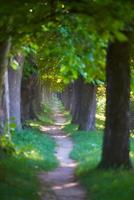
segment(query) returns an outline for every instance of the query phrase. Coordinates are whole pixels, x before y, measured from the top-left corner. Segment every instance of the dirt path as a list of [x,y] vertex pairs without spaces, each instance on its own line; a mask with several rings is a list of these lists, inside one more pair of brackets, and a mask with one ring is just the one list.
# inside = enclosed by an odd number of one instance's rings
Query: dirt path
[[[75,174],[74,176],[76,164],[73,160],[69,158],[69,155],[73,147],[73,144],[70,138],[64,134],[61,128],[64,124],[65,123],[65,119],[62,113],[61,114],[59,110],[56,106],[54,118],[55,116],[55,125],[47,127],[42,127],[42,130],[47,131],[48,131],[55,140],[57,145],[56,154],[57,157],[60,163],[59,167],[53,171],[51,172],[46,173],[42,172],[39,176],[41,181],[42,189],[41,199],[44,200],[85,200],[85,192],[76,179]],[[43,183],[44,185],[48,184],[51,189],[50,191],[43,189]]]

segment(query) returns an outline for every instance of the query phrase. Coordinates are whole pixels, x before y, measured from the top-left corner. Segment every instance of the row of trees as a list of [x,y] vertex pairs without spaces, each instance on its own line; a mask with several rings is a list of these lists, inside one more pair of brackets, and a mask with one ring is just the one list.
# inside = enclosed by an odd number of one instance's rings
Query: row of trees
[[[109,38],[108,43],[106,61],[106,116],[104,136],[102,156],[101,161],[99,167],[105,168],[114,167],[114,168],[123,166],[128,168],[131,167],[131,164],[129,156],[130,146],[130,126],[129,122],[130,86],[130,78],[131,74],[130,67],[130,59],[133,59],[132,51],[133,31],[133,25],[132,21],[133,17],[132,10],[131,10],[133,6],[131,1],[126,2],[122,5],[119,1],[117,3],[112,1],[104,1],[104,5],[101,1],[92,2],[85,4],[85,1],[81,1],[79,5],[81,5],[79,8],[77,2],[73,1],[73,6],[71,7],[71,11],[79,13],[86,13],[90,17],[94,17],[94,20],[98,19],[99,23],[102,23],[98,28],[106,28],[107,29],[102,31],[109,31],[109,33],[112,33],[111,38]],[[84,89],[82,88],[83,83],[81,82],[79,87],[79,91],[82,94],[77,98],[77,102],[78,112],[78,117],[73,115],[73,121],[79,124],[81,128],[87,129],[88,125],[93,121],[90,117],[93,112],[93,119],[95,114],[95,107],[91,99],[93,99],[93,91],[90,91],[91,85],[88,85],[88,94],[90,98],[87,97],[87,93],[83,94]],[[98,15],[94,16],[94,11],[99,11],[100,8],[101,10]],[[66,96],[66,91],[63,96],[63,100],[65,104],[68,107],[66,100],[64,100],[64,96]],[[87,4],[91,6],[92,10],[86,8]],[[103,18],[104,13],[107,15],[106,19]],[[103,20],[100,22],[98,18],[99,15],[101,15],[100,19]],[[108,14],[106,10],[111,6]],[[83,119],[83,128],[82,126],[81,115]],[[84,123],[88,124],[84,127]],[[123,5],[126,10],[123,10]],[[106,24],[110,22],[112,24]],[[78,82],[74,84],[79,84]],[[82,109],[80,108],[82,104]],[[124,13],[124,17],[122,14]],[[122,20],[120,17],[122,16]],[[102,25],[103,27],[99,27]],[[110,29],[113,28],[113,30]],[[83,108],[86,107],[86,109]]]
[[[131,163],[129,157],[129,153],[130,123],[130,43],[129,38],[126,42],[121,42],[116,40],[108,45],[107,53],[106,74],[106,116],[104,138],[103,149],[102,160],[99,166],[107,168],[110,167],[115,167],[124,166],[131,167]],[[86,83],[83,77],[79,77],[79,78],[66,88],[60,97],[66,108],[71,111],[72,115],[72,122],[78,124],[80,130],[91,130],[95,128],[96,101],[96,97],[97,85],[92,83]]]
[[[1,16],[0,23],[0,83],[0,111],[1,131],[2,133],[6,122],[10,127],[10,122],[15,121],[16,125],[18,129],[22,128],[22,122],[28,119],[35,118],[40,110],[41,108],[41,104],[44,98],[44,94],[48,95],[49,87],[46,92],[45,86],[43,87],[38,76],[37,62],[35,53],[36,45],[34,42],[37,38],[37,34],[41,34],[39,33],[42,32],[42,24],[46,23],[47,17],[49,22],[51,18],[51,12],[52,2],[48,3],[40,1],[38,3],[35,1],[26,1],[20,2],[16,0],[12,1],[12,3],[8,1],[1,1],[1,5],[0,12]],[[42,12],[44,12],[47,11],[48,16],[43,16]]]
[[59,96],[64,105],[66,109],[70,111],[72,115],[72,123],[78,124],[80,130],[94,130],[95,128],[95,123],[96,105],[96,99],[97,85],[93,84],[86,83],[83,77],[81,75],[78,79],[71,84],[66,87],[63,93],[59,94],[61,95]]
[[[31,56],[27,58],[21,53],[13,57],[8,56],[8,65],[6,70],[4,73],[2,89],[2,102],[0,107],[1,111],[0,120],[1,118],[1,132],[3,131],[4,125],[5,123],[9,125],[9,129],[10,127],[10,123],[15,123],[17,129],[21,129],[26,120],[33,119],[37,118],[37,114],[42,111],[41,110],[41,105],[42,105],[44,101],[48,101],[47,98],[49,98],[50,94],[49,87],[46,88],[46,86],[42,84],[37,75],[37,70],[35,64],[36,63],[30,63]],[[29,67],[32,69],[30,72],[28,71]],[[15,70],[14,67],[18,67]],[[35,68],[34,72],[32,68]],[[29,66],[25,64],[28,64],[29,61]]]
[[[33,117],[35,112],[32,110],[35,109],[38,113],[43,97],[50,93],[48,89],[60,91],[67,85],[64,94],[62,98],[65,103],[66,108],[70,109],[73,117],[73,122],[79,123],[80,129],[93,129],[95,125],[96,93],[97,85],[105,81],[105,70],[106,72],[106,94],[107,98],[106,105],[106,118],[102,158],[100,166],[105,168],[112,167],[121,167],[119,166],[131,167],[131,163],[129,157],[129,139],[130,135],[129,126],[129,109],[130,87],[130,57],[133,61],[133,52],[130,47],[133,41],[133,3],[131,0],[125,1],[120,0],[116,2],[112,0],[98,0],[94,1],[84,0],[76,1],[52,0],[48,1],[42,0],[37,1],[33,0],[25,0],[21,1],[17,0],[11,2],[7,1],[1,1],[0,15],[1,13],[0,26],[0,118],[3,123],[7,120],[9,121],[11,116],[15,117],[18,128],[21,128],[21,119],[28,119],[29,115]],[[18,69],[15,71],[8,66]],[[106,61],[106,71],[105,68],[105,59]]]

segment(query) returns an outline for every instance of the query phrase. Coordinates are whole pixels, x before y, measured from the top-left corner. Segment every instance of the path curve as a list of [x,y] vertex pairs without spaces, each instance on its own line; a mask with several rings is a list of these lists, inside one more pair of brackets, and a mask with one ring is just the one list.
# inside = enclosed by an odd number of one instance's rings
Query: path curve
[[69,155],[72,150],[73,146],[72,140],[71,140],[69,136],[65,135],[61,128],[64,125],[65,121],[64,115],[60,112],[58,108],[56,106],[54,118],[55,116],[55,124],[52,126],[42,127],[42,131],[48,131],[55,140],[57,145],[56,152],[57,159],[59,160],[59,167],[54,170],[55,171],[47,172],[42,172],[39,176],[41,183],[42,187],[42,191],[43,191],[43,184],[46,185],[46,184],[51,188],[51,192],[50,190],[48,196],[48,191],[44,191],[41,195],[41,199],[44,200],[85,200],[85,191],[76,179],[75,174],[76,162],[73,160],[69,158]]

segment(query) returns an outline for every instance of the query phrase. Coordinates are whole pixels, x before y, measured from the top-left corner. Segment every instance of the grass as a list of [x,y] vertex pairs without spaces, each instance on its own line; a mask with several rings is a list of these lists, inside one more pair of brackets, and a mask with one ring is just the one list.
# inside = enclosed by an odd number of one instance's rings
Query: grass
[[16,151],[16,153],[12,155],[3,155],[0,159],[0,199],[3,200],[38,200],[39,198],[38,194],[39,188],[39,183],[37,179],[37,175],[39,171],[44,170],[46,171],[54,169],[57,165],[58,164],[56,158],[55,159],[54,154],[55,142],[47,135],[43,134],[40,132],[36,130],[28,129],[26,129],[20,132],[17,132],[14,134],[12,139],[14,143]]
[[40,200],[38,193],[40,190],[40,185],[39,181],[37,177],[38,173],[43,170],[48,171],[54,169],[58,165],[58,161],[54,155],[55,147],[56,145],[53,139],[48,135],[42,133],[39,129],[41,125],[48,125],[53,123],[52,110],[49,105],[44,105],[42,113],[38,116],[38,120],[28,122],[26,125],[31,128],[22,129],[24,130],[17,132],[17,131],[12,134],[12,142],[16,151],[12,154],[2,153],[0,155],[0,200]]
[[52,125],[54,123],[53,114],[52,105],[51,105],[47,103],[47,104],[42,105],[42,111],[39,115],[38,113],[38,120],[41,124],[46,125]]
[[[70,155],[70,157],[78,162],[78,165],[76,170],[76,174],[78,178],[82,184],[86,189],[87,193],[87,200],[134,200],[134,171],[132,170],[127,171],[122,169],[114,170],[101,170],[96,168],[101,158],[103,135],[104,123],[105,119],[104,115],[105,101],[105,95],[101,87],[98,93],[97,109],[96,118],[96,131],[89,132],[83,131],[78,131],[76,125],[69,123],[64,126],[63,130],[72,137],[74,143],[74,147]],[[130,155],[133,165],[134,163],[134,135],[131,135],[131,150]]]
[[[105,171],[107,170],[101,170],[97,169],[97,166],[100,160],[101,156],[102,141],[103,137],[102,131],[94,131],[90,132],[82,131],[77,131],[77,129],[76,125],[70,124],[69,124],[64,127],[64,131],[69,134],[72,138],[74,142],[74,146],[73,150],[70,155],[72,159],[76,160],[78,162],[78,166],[76,170],[76,174],[82,184],[83,184],[87,191],[87,200],[132,200],[134,197],[134,171],[129,171],[121,169],[117,170],[118,171],[111,170]],[[131,150],[130,154],[133,164],[134,162],[134,138],[132,135],[131,140]]]
[[43,105],[42,104],[42,109],[41,113],[37,114],[37,119],[32,120],[28,120],[25,122],[25,126],[27,127],[31,127],[38,130],[40,127],[40,126],[44,125],[42,126],[47,125],[52,125],[54,123],[53,114],[52,106],[48,103]]

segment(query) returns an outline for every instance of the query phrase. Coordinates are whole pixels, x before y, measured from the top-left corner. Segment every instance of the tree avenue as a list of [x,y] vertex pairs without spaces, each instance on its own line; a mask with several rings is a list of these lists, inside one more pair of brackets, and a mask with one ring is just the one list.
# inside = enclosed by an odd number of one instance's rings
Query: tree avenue
[[[67,1],[60,0],[44,1],[27,0],[19,1],[15,0],[11,2],[7,1],[1,1],[0,13],[2,17],[0,20],[0,119],[2,123],[1,133],[5,123],[9,121],[11,117],[15,117],[15,122],[18,129],[22,129],[22,124],[25,120],[37,117],[38,113],[41,109],[41,105],[43,101],[49,101],[49,97],[54,93],[58,93],[62,102],[72,115],[72,122],[78,124],[80,130],[91,130],[95,129],[96,102],[96,93],[99,85],[106,85],[106,115],[102,156],[101,160],[98,166],[102,168],[117,168],[123,166],[129,168],[132,166],[129,156],[130,148],[129,141],[130,137],[129,114],[131,72],[130,69],[130,59],[133,59],[133,52],[131,48],[133,40],[133,35],[134,5],[132,0],[125,1],[101,0],[91,1],[84,0],[76,1],[77,0]],[[5,79],[5,73],[9,74]]]
[[[92,20],[91,23],[94,22],[94,27],[100,34],[100,36],[105,35],[109,41],[109,44],[107,50],[106,75],[106,98],[107,96],[106,105],[106,117],[104,139],[103,146],[102,159],[98,167],[107,168],[113,167],[114,168],[123,166],[128,168],[131,167],[129,156],[129,138],[130,134],[129,117],[130,88],[130,52],[132,41],[132,37],[129,36],[133,33],[133,21],[134,15],[132,9],[133,9],[133,5],[132,1],[122,2],[123,1],[114,2],[105,0],[107,1],[94,1],[81,1],[79,2],[73,1],[70,7],[70,11],[78,14],[84,14]],[[126,31],[130,34],[125,34]]]

